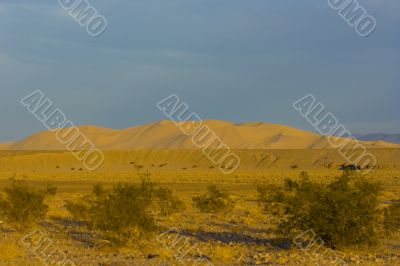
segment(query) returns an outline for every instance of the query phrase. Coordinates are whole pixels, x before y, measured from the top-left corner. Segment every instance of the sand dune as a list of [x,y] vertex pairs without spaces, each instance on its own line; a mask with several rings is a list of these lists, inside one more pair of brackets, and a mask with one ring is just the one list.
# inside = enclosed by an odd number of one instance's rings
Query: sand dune
[[11,148],[11,146],[15,143],[11,142],[8,142],[4,143],[0,143],[0,150],[6,150]]
[[[113,173],[126,172],[142,172],[149,171],[153,173],[157,172],[174,171],[185,173],[199,171],[204,173],[215,172],[221,173],[218,167],[200,150],[181,149],[183,150],[142,150],[120,151],[104,151],[105,161],[95,172]],[[237,171],[261,171],[275,169],[294,169],[307,171],[313,169],[339,170],[340,165],[348,163],[345,158],[334,149],[309,149],[305,150],[273,149],[267,149],[253,150],[244,149],[232,151],[240,158],[240,166]],[[81,162],[71,152],[53,151],[0,151],[0,174],[25,173],[43,173],[49,175],[49,173],[70,173],[81,174],[88,171]],[[370,151],[377,159],[376,169],[400,170],[400,149],[371,149]]]
[[[225,121],[213,120],[207,120],[202,123],[206,125],[232,149],[326,149],[331,147],[326,137],[315,133],[277,124],[257,122],[252,122],[237,124]],[[196,149],[190,135],[185,135],[174,122],[167,120],[163,120],[157,122],[119,130],[92,126],[83,126],[79,127],[80,131],[100,149],[105,150],[124,150],[147,149]],[[44,131],[30,136],[25,139],[12,144],[0,145],[0,149],[19,150],[66,150],[65,145],[58,141],[54,132]],[[399,144],[380,141],[363,141],[364,146],[368,148],[400,148]],[[67,133],[67,128],[62,132]],[[351,142],[355,144],[356,140]]]

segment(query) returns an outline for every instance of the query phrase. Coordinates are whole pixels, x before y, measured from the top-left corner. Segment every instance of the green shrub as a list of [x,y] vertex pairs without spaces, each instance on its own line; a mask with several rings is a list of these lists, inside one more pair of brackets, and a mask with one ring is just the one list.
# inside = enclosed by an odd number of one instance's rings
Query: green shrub
[[225,191],[219,189],[214,185],[212,185],[207,188],[208,192],[205,194],[191,198],[196,208],[197,208],[202,212],[211,213],[215,213],[226,212],[232,210],[234,206],[233,202],[230,195]]
[[106,190],[100,185],[94,186],[92,194],[84,197],[79,202],[73,202],[67,201],[66,206],[67,210],[71,213],[74,218],[86,221],[90,228],[98,230],[115,245],[122,246],[136,241],[157,230],[157,226],[155,222],[154,216],[157,211],[162,215],[168,215],[183,209],[183,203],[177,198],[173,194],[169,189],[158,187],[155,183],[150,181],[150,174],[146,174],[142,176],[140,185],[128,183],[119,183],[110,190]]
[[381,230],[380,220],[381,214],[378,208],[378,196],[381,190],[380,184],[368,181],[357,174],[346,170],[341,176],[329,184],[320,184],[311,181],[306,173],[302,173],[299,182],[290,180],[286,180],[284,186],[276,191],[268,198],[280,207],[281,218],[282,222],[278,225],[278,231],[281,235],[292,238],[301,234],[301,233],[311,229],[323,240],[325,244],[331,247],[336,247],[356,245],[372,245],[377,244]]
[[400,230],[400,203],[395,203],[384,209],[384,227],[387,233],[392,234]]
[[6,196],[5,199],[0,198],[0,213],[8,223],[20,231],[23,231],[28,229],[44,218],[49,208],[45,201],[48,196],[54,196],[56,192],[56,188],[48,186],[46,190],[35,189],[25,183],[26,182],[13,180],[11,186],[5,188],[5,192]]

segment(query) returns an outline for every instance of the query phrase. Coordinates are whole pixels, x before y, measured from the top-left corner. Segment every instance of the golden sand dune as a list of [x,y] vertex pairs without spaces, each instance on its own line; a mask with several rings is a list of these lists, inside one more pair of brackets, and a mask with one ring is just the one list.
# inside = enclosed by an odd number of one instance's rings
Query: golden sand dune
[[[342,164],[347,163],[346,159],[335,149],[329,144],[327,137],[313,133],[281,125],[260,122],[236,124],[224,121],[209,120],[203,122],[219,137],[225,142],[240,159],[240,170],[293,169],[337,169]],[[104,162],[98,170],[103,172],[128,171],[156,171],[195,170],[218,171],[216,166],[200,149],[196,149],[190,136],[186,135],[171,121],[160,121],[155,123],[120,130],[88,126],[79,127],[80,131],[86,136],[99,148],[104,150]],[[65,147],[56,137],[54,132],[44,131],[33,135],[23,140],[4,147],[9,150],[0,152],[0,172],[75,172],[86,171],[82,164],[71,152],[65,151]],[[375,149],[367,149],[377,158],[377,168],[398,169],[400,160],[400,145],[379,141],[362,143],[366,147]]]
[[[227,121],[211,120],[203,121],[203,124],[209,127],[230,149],[325,149],[331,147],[326,137],[315,133],[297,129],[282,125],[269,123],[255,122],[236,124]],[[79,127],[80,131],[100,149],[105,150],[125,150],[148,149],[195,149],[196,147],[192,140],[192,136],[184,134],[174,122],[166,120],[119,130],[92,126],[83,126]],[[44,131],[33,135],[23,140],[10,145],[0,146],[0,149],[21,150],[65,150],[66,146],[58,141],[54,132]],[[367,141],[362,143],[367,148],[400,148],[399,144],[380,141]]]
[[6,142],[8,143],[0,143],[0,150],[7,150],[11,148],[11,146],[15,143],[11,142]]

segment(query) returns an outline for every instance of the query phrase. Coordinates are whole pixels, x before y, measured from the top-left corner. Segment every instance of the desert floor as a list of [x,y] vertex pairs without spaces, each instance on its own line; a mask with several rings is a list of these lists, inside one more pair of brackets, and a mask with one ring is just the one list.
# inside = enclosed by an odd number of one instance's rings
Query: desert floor
[[[336,251],[322,255],[320,251],[299,249],[291,239],[277,239],[272,230],[273,222],[263,211],[263,207],[258,204],[256,186],[264,182],[281,184],[285,177],[297,178],[301,170],[272,170],[240,172],[226,176],[217,172],[197,171],[192,169],[187,171],[154,171],[151,178],[160,184],[173,190],[185,203],[186,207],[185,211],[166,218],[161,216],[157,219],[162,228],[161,233],[128,248],[112,248],[95,232],[88,231],[82,223],[73,219],[63,206],[65,200],[77,198],[89,193],[93,185],[100,183],[110,187],[120,181],[138,182],[140,171],[112,173],[10,173],[4,172],[0,174],[0,190],[11,183],[9,178],[24,179],[34,186],[43,187],[49,183],[58,188],[57,195],[49,200],[50,210],[46,219],[36,228],[22,235],[5,224],[0,224],[0,265],[58,265],[50,251],[58,251],[63,259],[69,259],[77,265],[194,265],[198,262],[210,261],[214,265],[335,265],[332,257],[348,264],[377,265],[400,265],[400,236],[384,239],[381,245],[375,248],[362,248]],[[215,184],[233,194],[236,204],[233,212],[222,215],[211,215],[201,213],[192,206],[191,197],[204,193],[208,184]],[[384,192],[381,197],[382,205],[389,204],[391,200],[400,198],[400,170],[375,170],[367,177],[384,183]],[[325,182],[340,174],[339,170],[309,170],[313,179]],[[38,247],[31,243],[29,233],[33,238],[39,235],[47,239],[48,247]]]

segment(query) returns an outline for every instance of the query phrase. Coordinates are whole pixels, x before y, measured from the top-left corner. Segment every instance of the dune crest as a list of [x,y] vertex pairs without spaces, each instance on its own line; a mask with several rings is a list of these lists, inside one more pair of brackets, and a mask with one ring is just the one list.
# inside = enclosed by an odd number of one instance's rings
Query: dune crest
[[[257,122],[251,122],[236,124],[227,121],[215,120],[206,120],[202,123],[209,127],[230,149],[326,149],[331,148],[327,138],[318,134],[282,125],[269,123]],[[79,127],[80,131],[100,149],[107,150],[161,149],[196,149],[190,135],[186,135],[177,127],[173,121],[166,120],[162,120],[157,122],[143,125],[136,126],[125,129],[113,129],[91,126],[83,126]],[[66,150],[65,146],[58,141],[54,132],[48,131],[44,131],[32,135],[23,140],[10,144],[0,144],[0,149],[19,150]],[[400,145],[382,141],[363,141],[362,144],[367,148],[400,148]],[[356,144],[356,140],[351,140],[351,143]]]

